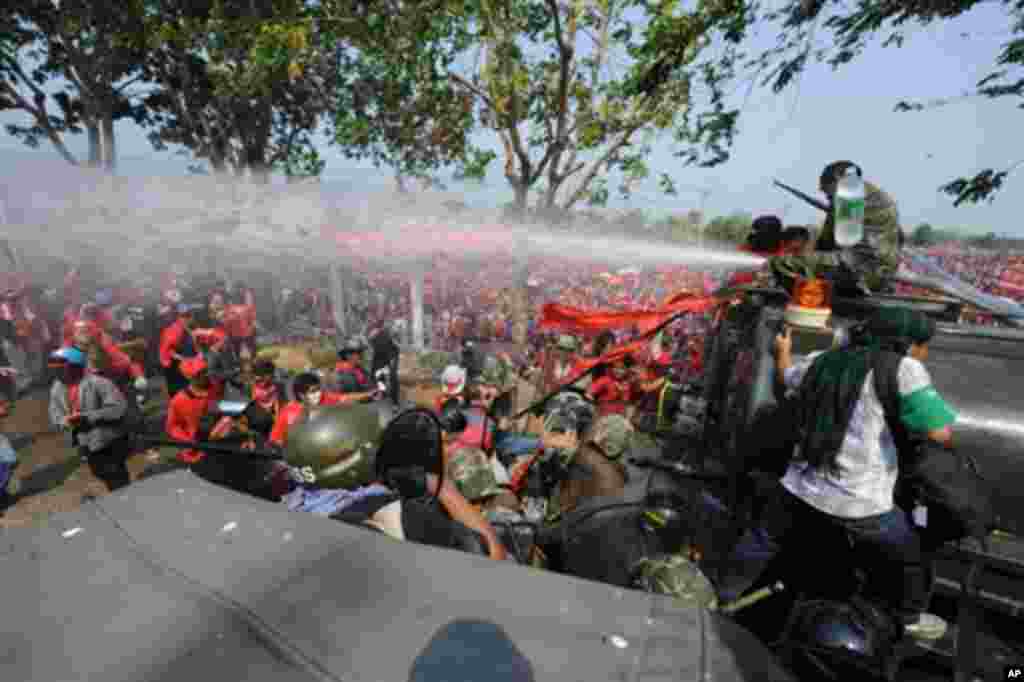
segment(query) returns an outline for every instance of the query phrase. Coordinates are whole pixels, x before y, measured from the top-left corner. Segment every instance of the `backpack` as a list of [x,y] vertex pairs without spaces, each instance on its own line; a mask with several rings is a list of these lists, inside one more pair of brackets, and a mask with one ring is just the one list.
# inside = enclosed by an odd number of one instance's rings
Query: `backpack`
[[875,358],[874,371],[875,390],[884,409],[886,421],[898,450],[900,471],[896,497],[902,508],[911,509],[916,502],[928,509],[927,536],[939,543],[969,537],[983,540],[995,525],[993,486],[982,477],[974,459],[967,453],[953,451],[931,441],[923,435],[909,432],[899,420],[898,366],[903,356],[892,352],[882,352]]

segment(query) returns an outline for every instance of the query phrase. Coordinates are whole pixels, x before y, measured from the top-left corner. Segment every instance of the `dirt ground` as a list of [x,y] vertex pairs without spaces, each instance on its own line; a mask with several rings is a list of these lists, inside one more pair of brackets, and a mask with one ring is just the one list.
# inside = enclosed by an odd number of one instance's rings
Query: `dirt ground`
[[[35,439],[32,445],[18,451],[19,463],[14,475],[21,482],[16,503],[0,517],[0,528],[26,525],[39,522],[51,513],[75,510],[81,503],[83,495],[101,496],[107,493],[105,485],[93,476],[87,465],[81,462],[76,451],[71,448],[64,435],[52,432],[48,427],[47,408],[48,397],[45,389],[39,389],[19,399],[11,415],[0,421],[0,428],[6,433],[30,433]],[[155,450],[134,455],[128,463],[134,478],[138,476],[148,463],[157,461],[160,456]]]
[[[37,389],[19,399],[10,416],[0,419],[0,432],[11,434],[24,433],[34,436],[34,443],[18,451],[19,463],[14,473],[20,484],[15,503],[0,516],[0,528],[29,525],[40,522],[51,513],[76,510],[86,495],[99,497],[108,494],[105,485],[93,476],[88,466],[81,461],[76,451],[72,449],[64,435],[52,432],[49,427],[47,413],[48,393],[47,389]],[[174,459],[174,451],[169,449],[153,449],[137,453],[127,462],[134,480],[147,468]],[[402,398],[432,408],[440,387],[432,383],[409,384],[403,380]],[[516,410],[524,408],[534,396],[533,388],[521,382],[517,393]],[[528,424],[525,420],[519,428],[539,433],[539,420],[532,419]],[[153,387],[162,396],[163,388]]]
[[[48,514],[75,510],[81,503],[84,495],[100,497],[108,494],[105,485],[93,476],[89,468],[67,442],[66,436],[52,432],[48,427],[47,408],[48,397],[46,390],[37,390],[19,399],[10,416],[0,421],[0,430],[6,433],[25,433],[34,436],[34,443],[18,452],[19,462],[14,474],[21,484],[14,503],[0,518],[0,528],[28,525],[41,522]],[[153,449],[136,454],[127,462],[134,480],[148,467],[173,458],[173,451]],[[439,389],[433,386],[408,386],[403,388],[404,398],[425,406],[432,406]]]

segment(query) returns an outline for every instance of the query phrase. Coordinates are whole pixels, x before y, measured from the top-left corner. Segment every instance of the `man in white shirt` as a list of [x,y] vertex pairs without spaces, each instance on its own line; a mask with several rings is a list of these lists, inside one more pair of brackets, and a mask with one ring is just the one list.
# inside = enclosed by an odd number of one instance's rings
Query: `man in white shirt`
[[871,578],[910,637],[935,640],[945,634],[946,624],[936,616],[925,613],[928,591],[920,539],[905,511],[894,504],[894,491],[899,471],[898,452],[873,380],[873,362],[879,351],[892,351],[904,356],[897,367],[901,423],[910,431],[927,434],[930,440],[950,446],[955,413],[938,394],[924,365],[935,324],[923,315],[906,309],[881,308],[855,336],[849,347],[811,355],[794,362],[789,330],[775,338],[776,378],[787,390],[796,392],[798,423],[805,427],[796,453],[780,483],[784,491],[769,503],[759,527],[748,531],[735,548],[733,558],[746,580],[729,581],[721,595],[727,601],[745,590],[782,548],[813,539],[821,530],[852,536],[858,556],[875,557]]

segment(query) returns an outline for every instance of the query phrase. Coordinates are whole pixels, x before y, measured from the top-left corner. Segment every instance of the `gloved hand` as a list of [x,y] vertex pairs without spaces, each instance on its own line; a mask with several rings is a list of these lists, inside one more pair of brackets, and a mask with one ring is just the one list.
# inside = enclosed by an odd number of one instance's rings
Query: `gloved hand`
[[134,380],[134,386],[135,390],[141,392],[145,392],[148,388],[148,384],[147,380],[144,376],[140,376]]

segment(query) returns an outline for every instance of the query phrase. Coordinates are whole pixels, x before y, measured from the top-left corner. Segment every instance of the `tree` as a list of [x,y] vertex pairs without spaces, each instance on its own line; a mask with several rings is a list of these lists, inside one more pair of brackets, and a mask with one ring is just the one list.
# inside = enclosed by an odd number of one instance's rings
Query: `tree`
[[[737,112],[725,109],[719,85],[732,64],[729,58],[699,60],[713,37],[724,36],[728,47],[741,41],[743,4],[736,0],[701,0],[692,11],[683,10],[678,0],[652,4],[635,0],[445,0],[408,4],[391,0],[372,13],[333,1],[328,24],[355,16],[362,25],[358,33],[349,27],[351,77],[339,93],[352,93],[337,109],[338,140],[348,154],[406,168],[434,170],[451,163],[461,164],[460,173],[482,174],[495,155],[471,144],[471,133],[480,128],[495,134],[517,211],[525,210],[532,195],[543,211],[571,209],[581,201],[600,206],[611,196],[606,175],[616,171],[621,179],[618,189],[624,197],[650,173],[644,160],[658,136],[668,136],[685,162],[712,165],[726,160]],[[697,101],[709,100],[710,110],[698,113]],[[671,62],[659,61],[667,51],[673,55]],[[672,181],[662,178],[663,189],[670,190]]]
[[279,167],[292,177],[319,173],[323,167],[310,138],[326,110],[333,78],[334,61],[317,40],[313,13],[302,0],[266,0],[250,2],[239,0],[158,0],[148,5],[147,21],[150,49],[145,72],[159,88],[145,100],[156,124],[149,141],[159,150],[170,144],[182,144],[195,158],[207,161],[217,174],[230,171],[241,177],[248,172],[258,181],[266,181],[271,168]]
[[744,213],[738,213],[727,216],[720,216],[711,220],[704,229],[704,235],[706,239],[730,243],[743,243],[750,233],[752,224],[752,215]]
[[45,0],[22,0],[9,4],[0,20],[0,109],[20,111],[30,116],[30,125],[8,124],[6,131],[33,149],[47,139],[64,159],[75,166],[82,163],[66,146],[65,135],[86,132],[89,137],[87,165],[114,169],[116,162],[115,122],[127,118],[140,123],[146,118],[136,86],[141,77],[139,65],[144,51],[142,40],[142,6],[140,0],[115,3],[92,2],[88,0],[62,0],[60,4]]
[[930,225],[926,223],[916,227],[911,238],[912,244],[924,246],[935,243],[936,234],[934,228]]
[[[979,5],[979,0],[935,0],[930,2],[902,1],[845,3],[840,0],[787,0],[780,9],[767,11],[754,7],[748,17],[748,21],[775,24],[779,27],[778,46],[756,56],[748,65],[767,75],[764,79],[777,93],[793,84],[810,63],[823,62],[837,69],[855,59],[871,41],[882,35],[883,47],[899,47],[903,45],[908,27],[915,24],[922,27],[959,17]],[[991,99],[1010,97],[1024,101],[1024,4],[1010,0],[1000,0],[1008,15],[1012,37],[1004,45],[994,70],[978,81],[973,91],[962,96],[949,96],[925,102],[897,102],[895,111],[912,112],[941,106],[966,97],[980,97]],[[954,205],[991,200],[1010,174],[1024,163],[1023,159],[1001,169],[987,168],[969,177],[958,177],[939,188],[954,199]]]

